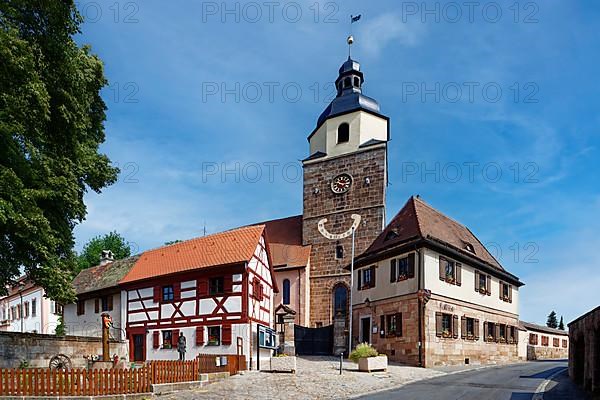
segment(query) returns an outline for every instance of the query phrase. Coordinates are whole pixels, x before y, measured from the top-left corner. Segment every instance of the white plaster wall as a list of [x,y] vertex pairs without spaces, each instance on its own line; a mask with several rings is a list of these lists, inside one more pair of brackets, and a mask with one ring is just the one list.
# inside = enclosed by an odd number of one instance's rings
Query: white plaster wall
[[[394,283],[390,282],[390,260],[406,257],[410,252],[396,256],[371,264],[366,267],[358,269],[354,271],[354,279],[352,291],[353,301],[353,305],[362,304],[367,298],[371,301],[380,300],[408,294],[415,293],[418,289],[418,266],[415,264],[415,277],[410,279]],[[376,265],[375,282],[375,287],[363,290],[358,290],[358,274],[363,270],[373,265]],[[415,254],[415,260],[419,259]]]
[[[95,298],[84,300],[85,304],[85,311],[83,315],[77,315],[77,304],[69,304],[64,307],[64,322],[67,335],[97,337],[102,337],[101,315],[103,312],[100,304],[100,311],[95,314]],[[109,331],[112,338],[119,340],[125,340],[125,325],[122,319],[123,311],[121,307],[121,302],[124,291],[113,295],[113,310],[104,312],[110,315],[112,319],[114,327]]]
[[[19,295],[0,299],[0,308],[5,308],[7,321],[4,325],[0,327],[0,331],[19,332],[23,329],[23,332],[33,332],[47,334],[54,334],[58,321],[59,316],[54,314],[50,308],[50,300],[44,297],[44,291],[41,287],[30,291],[24,292],[23,297],[23,304],[22,319],[17,319],[10,321],[8,319],[10,315],[9,311],[11,307],[15,307],[21,304],[21,299]],[[29,317],[24,317],[24,311],[25,303],[29,303]],[[36,299],[36,315],[32,316],[32,301]],[[21,321],[23,321],[23,326],[21,329]]]
[[439,254],[429,249],[425,249],[423,253],[425,261],[424,276],[425,288],[430,290],[435,294],[457,299],[467,302],[518,315],[519,309],[519,289],[513,285],[512,288],[512,304],[499,299],[499,284],[500,280],[492,275],[491,281],[492,291],[490,296],[475,291],[475,268],[466,264],[462,263],[461,282],[462,286],[453,285],[439,279]]
[[[355,112],[343,115],[326,120],[310,139],[310,154],[320,151],[326,153],[328,158],[356,151],[360,145],[372,139],[387,141],[388,133],[387,120],[381,117],[360,110]],[[345,122],[350,125],[350,138],[349,142],[337,144],[337,131],[340,124]]]
[[[200,346],[196,346],[196,326],[191,327],[156,329],[150,329],[146,337],[147,360],[179,360],[179,354],[176,348],[171,349],[153,348],[153,332],[158,331],[178,329],[185,335],[187,344],[186,359],[190,360],[195,358],[199,354],[237,354],[237,338],[242,337],[244,345],[244,353],[248,358],[250,331],[247,323],[242,324],[232,324],[232,341],[230,345],[225,345],[213,346],[205,344]],[[205,343],[208,338],[208,329],[205,325],[204,330]],[[159,341],[162,346],[162,333],[160,333]],[[215,323],[214,327],[221,324]]]

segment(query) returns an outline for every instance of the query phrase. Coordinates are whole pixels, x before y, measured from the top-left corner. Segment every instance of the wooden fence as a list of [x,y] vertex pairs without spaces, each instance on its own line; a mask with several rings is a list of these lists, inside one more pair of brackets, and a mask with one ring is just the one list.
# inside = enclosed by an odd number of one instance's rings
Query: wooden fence
[[[140,393],[147,393],[151,391],[151,385],[156,384],[198,381],[200,373],[223,372],[235,374],[241,369],[245,369],[245,357],[233,355],[220,356],[210,355],[201,355],[196,359],[189,361],[150,361],[140,368],[128,369],[100,369],[96,370],[76,369],[65,371],[38,368],[32,369],[0,369],[0,396],[89,396]],[[217,366],[216,357],[222,358],[227,359],[226,365]]]

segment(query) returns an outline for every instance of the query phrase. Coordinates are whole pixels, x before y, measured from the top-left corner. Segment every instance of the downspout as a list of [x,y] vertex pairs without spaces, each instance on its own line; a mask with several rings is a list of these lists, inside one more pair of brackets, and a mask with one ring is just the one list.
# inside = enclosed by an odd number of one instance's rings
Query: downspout
[[[423,299],[418,296],[418,347],[419,351],[418,356],[418,366],[423,368],[423,305],[422,307]],[[415,247],[418,259],[417,263],[418,267],[418,294],[422,289],[421,275],[422,276],[421,254],[420,250]]]
[[301,312],[301,273],[299,268],[298,271],[298,323],[299,325],[303,325],[301,321],[302,321]]

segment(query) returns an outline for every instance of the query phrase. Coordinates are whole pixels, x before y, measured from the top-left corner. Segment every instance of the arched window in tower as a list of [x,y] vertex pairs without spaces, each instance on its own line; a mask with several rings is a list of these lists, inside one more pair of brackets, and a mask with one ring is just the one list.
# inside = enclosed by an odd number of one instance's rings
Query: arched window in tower
[[349,128],[349,124],[347,123],[343,123],[339,125],[337,135],[337,143],[345,143],[349,141],[349,137],[350,133]]
[[347,307],[348,289],[342,282],[334,287],[333,292],[334,316],[347,316]]
[[284,279],[283,284],[283,304],[285,305],[289,305],[290,303],[290,280],[288,279]]
[[351,86],[351,82],[352,82],[350,77],[346,77],[344,80],[344,88],[349,88]]
[[354,86],[358,88],[360,87],[360,79],[358,77],[354,77]]

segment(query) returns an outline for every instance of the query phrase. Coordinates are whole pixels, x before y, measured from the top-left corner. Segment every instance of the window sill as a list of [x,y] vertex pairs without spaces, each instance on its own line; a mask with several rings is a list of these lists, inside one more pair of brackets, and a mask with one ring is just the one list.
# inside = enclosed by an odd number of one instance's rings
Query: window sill
[[218,344],[215,344],[207,343],[206,346],[209,346],[216,347],[221,345],[217,343]]

